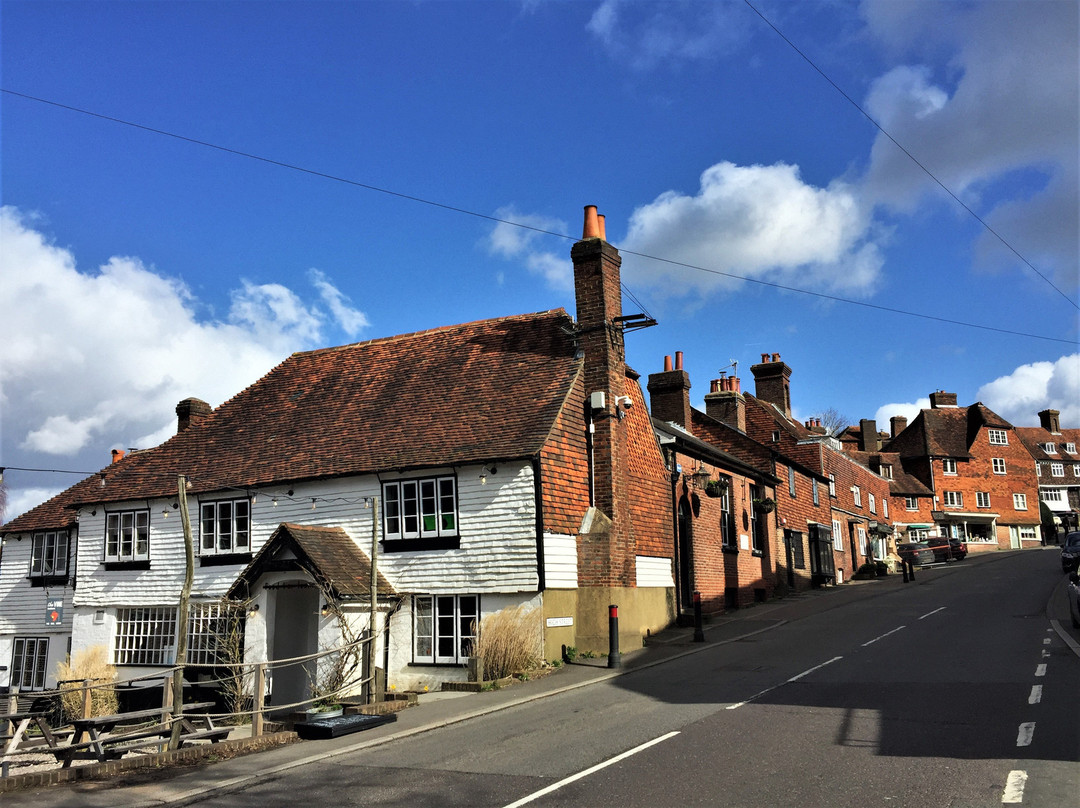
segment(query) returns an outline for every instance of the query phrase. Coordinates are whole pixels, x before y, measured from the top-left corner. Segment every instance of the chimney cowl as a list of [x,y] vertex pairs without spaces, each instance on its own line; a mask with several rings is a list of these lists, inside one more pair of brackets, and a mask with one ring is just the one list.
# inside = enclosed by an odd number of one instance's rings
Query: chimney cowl
[[112,463],[117,463],[125,457],[125,451],[120,449],[114,449],[111,451]]

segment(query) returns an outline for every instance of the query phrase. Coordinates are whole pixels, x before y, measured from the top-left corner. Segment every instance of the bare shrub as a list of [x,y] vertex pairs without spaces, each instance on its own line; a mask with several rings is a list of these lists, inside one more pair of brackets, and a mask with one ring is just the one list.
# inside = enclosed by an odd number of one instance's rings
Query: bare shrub
[[505,608],[481,619],[473,654],[483,659],[483,679],[488,680],[498,679],[538,667],[542,658],[542,635],[540,610],[522,604]]
[[114,687],[104,685],[115,684],[117,677],[116,669],[108,660],[107,649],[100,644],[77,652],[69,662],[60,662],[57,668],[57,679],[61,681],[70,680],[60,685],[62,710],[68,719],[82,717],[84,696],[82,680],[89,679],[91,684],[91,716],[111,715],[118,711],[118,702]]

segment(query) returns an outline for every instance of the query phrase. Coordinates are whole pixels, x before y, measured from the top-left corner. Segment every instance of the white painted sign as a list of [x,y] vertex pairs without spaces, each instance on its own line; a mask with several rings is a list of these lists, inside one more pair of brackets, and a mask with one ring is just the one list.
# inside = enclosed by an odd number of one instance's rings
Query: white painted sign
[[546,627],[568,627],[573,625],[573,617],[552,617],[546,619]]
[[747,535],[740,535],[740,546],[743,551],[749,549],[749,539]]

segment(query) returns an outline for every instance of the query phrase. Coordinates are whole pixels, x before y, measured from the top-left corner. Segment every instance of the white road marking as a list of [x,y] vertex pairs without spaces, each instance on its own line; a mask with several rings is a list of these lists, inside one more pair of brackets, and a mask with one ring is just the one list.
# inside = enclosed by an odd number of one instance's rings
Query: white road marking
[[1016,745],[1019,747],[1025,747],[1031,744],[1035,728],[1035,722],[1024,722],[1019,727]]
[[837,656],[790,678],[784,682],[765,689],[755,694],[744,701],[727,706],[725,709],[730,710],[736,709],[786,684],[794,682],[830,664],[843,658],[842,656]]
[[1035,677],[1041,677],[1045,676],[1047,668],[1047,664],[1043,663],[1038,665],[1035,672]]
[[862,644],[862,648],[868,646],[884,638],[907,627],[901,624],[901,626]]
[[1029,698],[1028,704],[1037,704],[1041,702],[1043,686],[1041,685],[1033,685]]
[[1018,770],[1013,770],[1008,776],[1002,799],[1002,804],[1017,804],[1022,803],[1024,790],[1028,776],[1026,771]]
[[1048,645],[1051,644],[1051,639],[1049,638],[1044,638],[1043,643],[1044,645]]
[[648,748],[680,734],[678,731],[673,731],[624,752],[614,757],[568,777],[560,781],[509,804],[504,808],[517,808],[555,791],[566,785],[586,777]]
[[921,620],[931,616],[946,609],[947,607],[943,606],[919,617],[918,619]]

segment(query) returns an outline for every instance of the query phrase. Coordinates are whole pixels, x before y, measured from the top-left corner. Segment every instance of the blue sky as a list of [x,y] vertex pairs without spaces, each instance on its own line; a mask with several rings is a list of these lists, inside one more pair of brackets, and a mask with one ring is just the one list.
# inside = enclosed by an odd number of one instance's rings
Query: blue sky
[[[155,445],[175,430],[175,402],[192,395],[218,405],[298,350],[561,306],[573,313],[569,248],[581,232],[582,206],[595,203],[606,216],[608,240],[624,251],[624,282],[660,325],[628,335],[628,362],[643,375],[661,370],[664,355],[683,350],[696,404],[733,360],[751,392],[750,364],[775,351],[792,367],[793,410],[803,420],[832,407],[850,420],[913,413],[933,389],[955,391],[963,405],[979,399],[1018,425],[1035,424],[1037,410],[1055,406],[1067,426],[1080,426],[1078,287],[1078,14],[1075,2],[693,2],[0,2],[2,181],[0,319],[4,324],[0,444],[11,519],[79,478],[11,468],[97,470],[113,449]],[[734,279],[731,275],[865,303],[868,307]],[[934,178],[1011,245],[1046,281],[1003,245]],[[933,175],[932,179],[858,110],[854,101]],[[495,221],[513,221],[569,237],[546,235]],[[960,326],[953,320],[1053,339]]]

